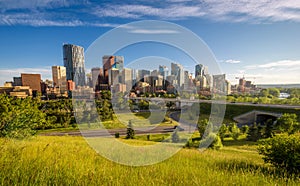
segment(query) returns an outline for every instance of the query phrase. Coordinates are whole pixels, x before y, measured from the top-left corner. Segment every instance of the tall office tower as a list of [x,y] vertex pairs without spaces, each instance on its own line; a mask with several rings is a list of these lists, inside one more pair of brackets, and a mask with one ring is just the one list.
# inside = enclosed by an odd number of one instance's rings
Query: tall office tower
[[158,76],[159,74],[160,73],[156,70],[152,70],[154,71],[151,71],[150,75],[153,76]]
[[109,84],[109,70],[113,68],[118,69],[119,71],[123,70],[124,62],[124,57],[122,56],[116,56],[106,55],[102,57],[103,69],[103,73],[104,77],[103,82],[100,83],[103,84]]
[[162,75],[165,80],[166,78],[169,74],[169,71],[167,67],[163,65],[159,65],[159,71],[160,75]]
[[132,82],[133,86],[136,86],[139,80],[138,74],[138,70],[136,69],[132,69]]
[[183,66],[179,64],[175,63],[171,63],[171,75],[174,75],[176,78],[177,82],[177,86],[181,87],[184,83],[184,73]]
[[184,89],[189,89],[190,87],[190,75],[188,71],[184,71]]
[[54,87],[59,88],[61,93],[63,93],[68,90],[67,89],[66,71],[66,67],[62,66],[52,66],[52,71],[53,85]]
[[225,74],[220,74],[222,75],[213,75],[213,90],[214,92],[223,93],[225,94],[227,92],[226,87],[226,83]]
[[121,72],[121,81],[120,81],[121,83],[126,85],[126,91],[130,91],[132,88],[132,69],[126,68],[124,68]]
[[115,68],[112,68],[108,70],[108,79],[109,77],[108,81],[108,85],[110,86],[115,85],[120,83],[119,80],[119,70]]
[[149,76],[150,75],[150,71],[148,70],[139,70],[138,73],[138,79],[139,77],[138,81],[142,81],[143,80],[145,76]]
[[21,76],[22,82],[22,86],[28,86],[32,89],[33,93],[33,96],[35,96],[38,94],[36,93],[41,93],[41,75],[39,74],[23,74],[22,72]]
[[99,88],[100,84],[103,80],[104,76],[103,75],[103,69],[98,67],[95,67],[91,69],[92,79],[92,88],[93,86],[94,90],[98,90],[96,91],[100,90]]
[[63,53],[64,65],[66,68],[66,74],[67,80],[71,80],[74,81],[76,86],[85,86],[86,82],[85,80],[86,76],[85,75],[84,56],[84,48],[82,47],[70,44],[64,44],[63,47]]
[[204,74],[204,66],[201,64],[199,64],[195,66],[195,77],[199,76],[203,76]]

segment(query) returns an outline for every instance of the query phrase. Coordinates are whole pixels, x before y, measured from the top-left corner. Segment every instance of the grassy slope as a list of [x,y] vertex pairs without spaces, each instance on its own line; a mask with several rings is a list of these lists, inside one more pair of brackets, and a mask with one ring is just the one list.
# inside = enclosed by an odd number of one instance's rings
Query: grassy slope
[[[17,141],[0,139],[0,181],[1,185],[76,185],[231,185],[235,184],[240,185],[285,185],[287,180],[290,185],[297,185],[296,181],[284,179],[284,176],[277,178],[271,173],[273,169],[264,165],[262,160],[255,150],[255,145],[240,145],[236,146],[231,142],[227,143],[232,145],[225,147],[220,151],[208,150],[202,153],[195,149],[183,149],[177,154],[171,158],[161,163],[154,165],[142,167],[131,167],[117,164],[107,160],[95,153],[86,143],[81,137],[51,137],[39,136],[32,139],[24,141]],[[133,144],[141,143],[134,140],[128,141]]]

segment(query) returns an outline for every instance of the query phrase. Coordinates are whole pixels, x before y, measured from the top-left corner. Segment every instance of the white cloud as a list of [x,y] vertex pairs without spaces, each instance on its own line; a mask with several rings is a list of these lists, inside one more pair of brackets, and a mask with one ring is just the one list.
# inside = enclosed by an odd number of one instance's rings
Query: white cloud
[[219,60],[219,62],[223,63],[236,64],[241,63],[241,61],[239,60],[230,59],[226,60]]
[[[106,17],[137,19],[154,18],[172,20],[184,19],[192,17],[208,19],[215,21],[232,22],[238,22],[267,23],[281,21],[289,21],[300,22],[300,1],[296,0],[217,0],[179,0],[157,1],[158,0],[147,1],[147,4],[132,4],[132,1],[125,1],[123,5],[112,2],[108,2],[81,0],[26,0],[22,1],[16,0],[0,0],[0,11],[2,15],[0,19],[0,24],[3,25],[17,24],[39,26],[107,26],[102,22],[97,22],[94,16],[100,17],[101,21]],[[21,18],[19,14],[22,13],[28,17]],[[56,12],[57,8],[65,9],[62,11]]]
[[274,70],[280,67],[283,68],[293,68],[295,71],[295,68],[300,68],[300,60],[282,60],[280,61],[272,62],[264,64],[255,65],[251,65],[244,67],[247,69],[272,69]]
[[13,77],[20,77],[21,75],[21,73],[27,73],[40,74],[42,75],[42,79],[50,79],[52,78],[52,74],[51,67],[47,66],[48,67],[32,68],[18,68],[0,69],[0,86],[1,86],[7,81],[13,81]]

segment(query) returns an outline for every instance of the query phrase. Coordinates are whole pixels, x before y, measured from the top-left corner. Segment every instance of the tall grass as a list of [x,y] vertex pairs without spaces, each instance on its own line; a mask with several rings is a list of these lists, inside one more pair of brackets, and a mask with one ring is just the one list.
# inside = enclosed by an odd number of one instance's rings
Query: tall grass
[[[4,139],[0,139],[0,184],[3,185],[235,185],[295,185],[299,184],[299,180],[291,179],[273,173],[273,169],[263,164],[261,158],[252,146],[240,148],[241,146],[224,147],[221,151],[208,150],[202,153],[195,149],[183,149],[173,157],[161,163],[149,166],[139,167],[133,167],[116,164],[100,156],[92,149],[88,146],[83,138],[79,137],[53,137],[39,136],[29,140],[23,141],[19,141]],[[129,143],[141,143],[141,141],[132,140],[128,140]]]

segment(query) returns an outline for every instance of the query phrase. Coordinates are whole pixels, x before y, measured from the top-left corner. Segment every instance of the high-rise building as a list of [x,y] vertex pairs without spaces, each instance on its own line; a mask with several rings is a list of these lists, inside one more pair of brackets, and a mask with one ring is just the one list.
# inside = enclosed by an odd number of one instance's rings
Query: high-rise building
[[124,57],[122,56],[114,56],[106,55],[102,57],[103,69],[103,73],[104,77],[103,82],[100,83],[103,84],[109,84],[109,70],[113,68],[118,69],[120,71],[124,70],[123,69],[124,63]]
[[92,87],[97,91],[101,89],[99,87],[100,85],[103,81],[104,76],[103,75],[103,69],[98,67],[95,67],[91,69],[92,79]]
[[59,89],[61,93],[65,93],[67,91],[67,87],[66,72],[66,67],[62,66],[52,66],[52,71],[53,85],[55,88],[59,88]]
[[148,75],[149,76],[150,75],[150,71],[148,70],[138,70],[138,77],[137,81],[141,81],[145,78],[144,77]]
[[174,75],[176,77],[177,81],[177,86],[181,87],[184,83],[184,73],[183,66],[180,64],[175,63],[171,63],[171,75]]
[[28,86],[32,89],[33,93],[33,96],[36,96],[37,93],[41,93],[41,74],[23,74],[22,72],[21,76],[22,82],[22,86]]
[[112,68],[108,70],[108,76],[109,80],[108,85],[110,86],[115,85],[120,83],[119,80],[119,70],[115,68]]
[[201,64],[197,64],[195,67],[195,77],[200,76],[204,76],[208,74],[208,67]]
[[67,80],[71,80],[76,83],[74,84],[77,86],[85,86],[86,83],[85,76],[84,55],[84,49],[83,47],[70,44],[64,44],[63,47],[63,55],[64,65],[66,68],[66,76]]
[[220,74],[222,75],[213,75],[213,91],[218,93],[222,93],[221,94],[223,93],[226,94],[227,90],[226,83],[225,75],[226,76],[225,74]]
[[126,85],[126,91],[130,91],[132,88],[132,69],[126,68],[124,68],[121,73],[121,83]]

